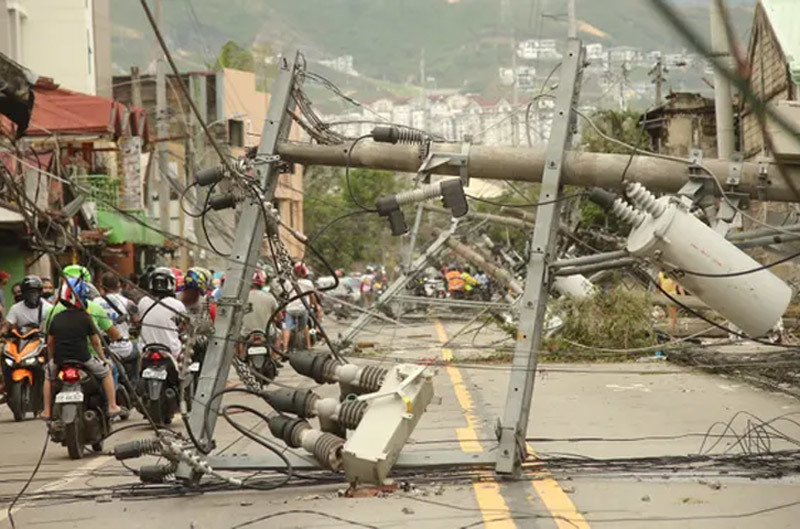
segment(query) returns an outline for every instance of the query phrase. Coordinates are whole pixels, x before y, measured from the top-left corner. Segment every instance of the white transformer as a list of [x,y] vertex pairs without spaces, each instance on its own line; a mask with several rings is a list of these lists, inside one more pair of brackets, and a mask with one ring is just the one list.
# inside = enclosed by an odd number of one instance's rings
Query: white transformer
[[755,337],[762,336],[777,324],[786,310],[793,293],[790,287],[768,269],[726,277],[705,277],[687,272],[693,272],[717,276],[759,269],[762,265],[736,247],[690,213],[687,205],[674,196],[657,199],[638,183],[629,185],[628,195],[632,203],[642,211],[638,211],[618,200],[613,209],[634,225],[627,242],[627,250],[635,256],[647,258],[673,274],[678,284],[703,301],[749,335]]

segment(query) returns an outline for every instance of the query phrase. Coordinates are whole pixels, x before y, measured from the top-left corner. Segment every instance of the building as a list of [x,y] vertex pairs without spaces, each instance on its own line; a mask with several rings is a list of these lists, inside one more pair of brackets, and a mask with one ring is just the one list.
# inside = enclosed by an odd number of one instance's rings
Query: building
[[[194,72],[183,74],[180,81],[186,84],[216,141],[233,157],[242,156],[248,148],[259,144],[270,100],[268,93],[257,90],[254,73],[225,68],[217,71]],[[183,189],[190,184],[193,176],[187,174],[186,156],[189,136],[192,136],[193,157],[197,169],[219,164],[217,155],[202,133],[176,84],[180,80],[168,74],[167,83],[169,166],[173,191],[170,204],[171,232],[195,239],[203,247],[227,248],[235,231],[235,219],[232,209],[215,214],[216,222],[206,223],[205,230],[199,219],[187,219],[178,201]],[[301,166],[293,166],[293,173],[280,175],[275,198],[275,204],[283,220],[298,232],[303,233],[303,175]],[[114,98],[129,104],[139,101],[150,117],[151,135],[155,138],[156,96],[154,76],[140,76],[136,70],[130,76],[114,76]],[[200,248],[194,248],[189,255],[192,262],[216,269],[225,269],[225,259]],[[147,207],[152,217],[158,218],[157,195],[159,175],[151,162],[150,191],[146,197]],[[293,258],[301,258],[304,253],[303,245],[285,233],[283,238]],[[188,192],[190,207],[192,202],[204,202],[204,195],[201,191],[195,198]],[[299,140],[299,131],[293,127],[292,136]]]
[[[748,47],[748,62],[751,68],[750,85],[756,96],[769,104],[787,107],[794,101],[798,101],[798,86],[800,86],[800,30],[797,23],[797,2],[790,0],[759,0],[755,10],[754,20]],[[764,134],[758,117],[744,100],[740,108],[741,118],[741,149],[745,159],[754,159],[768,150],[764,140]]]
[[656,152],[688,159],[692,149],[701,149],[705,158],[717,158],[715,108],[714,100],[695,93],[670,93],[665,103],[648,111],[642,115],[640,123],[649,136],[651,143],[650,149]]
[[606,54],[604,50],[604,46],[599,43],[594,43],[590,44],[586,44],[585,48],[586,54],[587,59],[591,61],[601,61],[606,58]]
[[[19,150],[0,150],[0,158],[24,191],[42,213],[39,217],[39,226],[58,262],[53,262],[49,254],[32,247],[28,224],[20,223],[21,205],[6,203],[1,207],[12,215],[0,214],[0,268],[8,270],[19,280],[25,274],[56,277],[55,268],[72,262],[76,248],[64,234],[68,232],[75,234],[92,255],[126,275],[137,271],[143,254],[152,254],[165,245],[164,237],[152,230],[146,213],[130,199],[136,192],[140,197],[143,180],[142,150],[149,144],[146,116],[142,109],[128,108],[114,100],[63,89],[46,77],[40,77],[32,87],[33,107],[27,128],[0,115],[0,130],[6,135],[21,136],[16,143]],[[96,270],[95,260],[89,259],[83,263]],[[10,62],[0,55],[4,72]],[[16,152],[34,153],[21,157]]]
[[637,61],[642,55],[641,49],[627,46],[619,46],[610,48],[607,50],[608,60],[611,63],[619,64],[620,63],[632,63]]
[[517,55],[521,58],[529,60],[542,59],[561,59],[562,55],[557,48],[557,41],[554,39],[528,39],[518,43]]
[[0,0],[0,53],[33,71],[56,79],[61,87],[81,93],[111,97],[111,35],[110,0]]
[[338,72],[353,76],[359,76],[358,72],[354,69],[354,59],[352,55],[344,55],[342,56],[327,60],[320,60],[319,63]]

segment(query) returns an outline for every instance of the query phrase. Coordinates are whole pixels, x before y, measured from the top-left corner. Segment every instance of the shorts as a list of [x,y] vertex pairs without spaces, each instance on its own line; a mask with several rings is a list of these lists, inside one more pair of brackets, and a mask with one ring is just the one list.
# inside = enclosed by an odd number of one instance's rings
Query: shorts
[[291,312],[287,312],[282,324],[282,329],[286,330],[305,329],[308,325],[308,315],[306,311],[293,311]]
[[[108,364],[97,357],[93,357],[89,360],[82,363],[85,369],[95,377],[95,378],[100,379],[104,378],[110,371]],[[58,376],[58,367],[53,360],[47,364],[46,373],[48,380],[57,380]]]

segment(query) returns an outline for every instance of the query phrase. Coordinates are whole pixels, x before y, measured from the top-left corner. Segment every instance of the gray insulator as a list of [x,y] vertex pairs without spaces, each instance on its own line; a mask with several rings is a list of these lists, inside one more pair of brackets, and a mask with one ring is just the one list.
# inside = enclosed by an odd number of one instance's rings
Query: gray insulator
[[357,428],[366,411],[368,406],[367,402],[363,401],[354,400],[342,403],[338,415],[338,423],[346,428],[351,429]]
[[359,379],[358,385],[363,389],[369,392],[375,392],[379,390],[388,372],[388,369],[375,366],[364,366],[362,369]]
[[658,200],[655,196],[640,183],[636,182],[629,184],[626,189],[627,195],[631,202],[638,208],[655,217],[659,217],[666,209],[666,205]]
[[318,462],[325,468],[333,471],[337,471],[341,469],[342,463],[341,453],[345,442],[343,439],[330,433],[322,433],[314,446],[314,455]]

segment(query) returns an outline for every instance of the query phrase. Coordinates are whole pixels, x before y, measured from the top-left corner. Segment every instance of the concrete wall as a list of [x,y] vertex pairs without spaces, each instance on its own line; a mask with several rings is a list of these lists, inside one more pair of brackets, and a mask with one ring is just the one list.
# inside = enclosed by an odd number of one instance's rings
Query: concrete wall
[[110,0],[93,0],[94,55],[95,76],[96,94],[108,98],[112,98],[112,66],[111,43],[111,15]]
[[39,74],[52,78],[62,87],[88,94],[96,94],[96,72],[94,58],[93,0],[26,0],[21,3],[26,16],[22,22],[22,64]]

